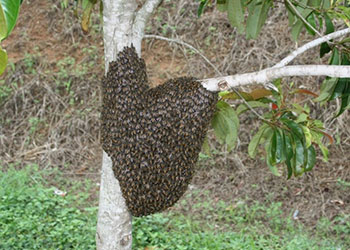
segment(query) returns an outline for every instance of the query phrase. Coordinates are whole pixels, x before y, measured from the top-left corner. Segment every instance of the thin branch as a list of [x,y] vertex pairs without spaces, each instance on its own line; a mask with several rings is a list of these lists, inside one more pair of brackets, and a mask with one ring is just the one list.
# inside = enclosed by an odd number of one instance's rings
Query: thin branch
[[153,12],[155,10],[162,0],[147,0],[142,6],[141,8],[136,14],[133,27],[133,35],[134,39],[136,39],[140,40],[143,38],[146,24]]
[[239,74],[235,75],[201,80],[203,87],[212,92],[227,90],[230,88],[244,85],[261,83],[262,84],[272,81],[278,78],[290,76],[318,76],[341,77],[350,77],[350,66],[321,65],[300,65],[296,66],[288,66],[276,68],[270,68],[260,71],[251,73]]
[[[318,11],[319,13],[319,10],[311,6],[306,5],[295,0],[292,0],[292,2],[296,4],[296,5],[301,7],[302,8],[306,9],[310,9],[314,11]],[[323,0],[322,3],[323,5]],[[322,9],[321,7],[320,9]]]
[[[172,39],[156,35],[146,35],[143,37],[148,38],[153,38],[163,40],[170,42],[174,42],[182,45],[187,47],[191,49],[200,55],[210,66],[214,68],[218,75],[222,76],[222,74],[202,53],[191,45],[187,43],[177,39]],[[254,110],[239,92],[234,88],[230,88],[230,90],[231,90],[237,94],[242,100],[245,105],[261,120],[265,121],[265,119]]]
[[147,21],[152,14],[153,12],[156,8],[161,2],[163,0],[147,0],[143,5],[139,11],[138,11],[136,19],[141,18],[139,19],[143,19],[142,22]]
[[180,44],[189,48],[198,54],[214,69],[218,75],[222,75],[222,73],[218,70],[216,66],[211,63],[208,58],[203,55],[200,51],[191,45],[178,39],[174,39],[168,38],[162,36],[154,35],[146,35],[148,34],[144,35],[144,38],[152,38],[166,41],[171,42],[172,42]]
[[298,17],[302,20],[302,22],[315,32],[318,36],[321,36],[321,34],[308,22],[307,21],[300,13],[292,3],[288,0],[286,0],[286,1],[290,6]]
[[347,29],[340,30],[321,37],[309,42],[295,50],[282,60],[280,62],[273,66],[273,68],[281,67],[285,66],[294,59],[294,58],[308,50],[321,44],[324,42],[328,41],[347,34],[350,33],[350,28],[345,28]]

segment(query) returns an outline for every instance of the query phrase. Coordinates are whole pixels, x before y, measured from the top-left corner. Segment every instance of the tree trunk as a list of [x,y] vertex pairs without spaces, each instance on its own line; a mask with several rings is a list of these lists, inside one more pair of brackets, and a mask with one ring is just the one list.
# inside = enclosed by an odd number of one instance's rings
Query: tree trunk
[[[131,249],[132,241],[132,231],[131,216],[121,192],[120,186],[118,181],[114,176],[112,169],[112,159],[103,151],[103,157],[101,175],[98,217],[96,239],[97,250],[122,250]],[[107,73],[109,64],[111,61],[115,60],[117,53],[122,50],[126,46],[133,44],[137,52],[141,57],[141,43],[144,33],[144,29],[148,19],[161,0],[147,0],[137,12],[137,4],[135,0],[103,0],[103,22],[104,38],[105,60],[105,73]]]

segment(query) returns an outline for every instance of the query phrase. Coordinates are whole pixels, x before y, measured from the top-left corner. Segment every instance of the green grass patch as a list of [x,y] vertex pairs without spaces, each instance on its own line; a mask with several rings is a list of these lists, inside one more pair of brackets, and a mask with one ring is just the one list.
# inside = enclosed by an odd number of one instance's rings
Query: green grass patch
[[[197,203],[192,206],[196,212],[189,215],[184,215],[174,212],[166,214],[157,214],[140,218],[135,218],[133,222],[134,227],[133,238],[133,249],[150,249],[154,250],[167,249],[184,249],[188,250],[197,249],[219,250],[226,249],[285,249],[289,250],[310,249],[322,249],[327,250],[350,249],[350,240],[346,240],[346,235],[349,235],[349,224],[342,224],[342,227],[331,225],[326,228],[321,226],[323,229],[316,232],[311,232],[300,223],[289,218],[284,218],[281,207],[282,203],[272,203],[268,206],[258,203],[251,205],[240,202],[234,206],[224,202],[212,203],[206,201]],[[334,230],[338,230],[336,235]]]
[[6,171],[0,171],[0,249],[95,249],[96,216],[97,208],[95,207],[86,208],[81,210],[75,207],[83,202],[82,196],[72,195],[61,196],[54,194],[55,188],[49,188],[42,185],[45,181],[39,171],[31,166],[26,169],[18,171],[13,169]]
[[[247,249],[322,249],[327,250],[350,249],[350,219],[348,214],[330,221],[324,218],[319,221],[315,230],[311,231],[297,221],[292,220],[292,216],[285,217],[282,212],[282,203],[272,203],[268,205],[258,203],[248,204],[243,201],[234,204],[229,204],[222,201],[216,202],[210,202],[206,197],[202,200],[196,199],[187,215],[175,211],[133,219],[133,249],[164,250],[198,250]],[[90,205],[87,199],[91,185],[81,182],[72,186],[69,181],[60,183],[69,186],[69,193],[65,196],[59,196],[54,193],[55,188],[48,187],[47,176],[52,177],[52,172],[39,170],[34,166],[21,170],[10,169],[6,171],[0,168],[0,249],[95,249],[96,218],[97,208]],[[184,199],[175,206],[184,208],[188,205],[188,201]],[[57,174],[58,179],[63,178]]]

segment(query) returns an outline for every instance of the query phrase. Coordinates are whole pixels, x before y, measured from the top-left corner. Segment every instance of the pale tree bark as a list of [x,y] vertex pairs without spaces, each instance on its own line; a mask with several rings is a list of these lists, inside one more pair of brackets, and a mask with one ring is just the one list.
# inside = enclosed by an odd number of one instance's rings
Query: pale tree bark
[[299,48],[293,51],[286,57],[278,63],[272,67],[276,68],[285,66],[288,64],[295,58],[299,55],[310,49],[319,45],[323,43],[347,34],[350,33],[350,28],[346,28],[326,35],[311,41],[305,44]]
[[276,68],[274,67],[266,69],[256,72],[241,74],[205,79],[201,80],[203,87],[210,91],[221,91],[228,90],[235,87],[251,84],[262,84],[267,83],[279,78],[290,76],[319,76],[342,77],[350,77],[350,66],[322,65],[299,65],[295,66],[288,66]]
[[[103,157],[101,175],[98,217],[96,239],[97,250],[124,250],[131,249],[132,243],[132,218],[129,212],[121,192],[120,186],[118,181],[114,176],[112,169],[112,159],[103,151]],[[103,21],[105,57],[105,73],[107,73],[110,62],[116,59],[116,54],[126,46],[133,44],[137,52],[141,57],[141,43],[147,21],[153,11],[159,4],[162,0],[147,0],[137,12],[137,2],[134,0],[103,0]]]
[[346,28],[326,35],[309,42],[295,50],[277,64],[272,67],[256,72],[219,77],[202,80],[202,86],[211,91],[221,91],[240,86],[251,84],[265,84],[279,78],[290,76],[318,76],[341,77],[350,77],[350,66],[319,65],[307,65],[285,66],[299,55],[314,47],[318,46],[322,43],[350,33],[350,28]]

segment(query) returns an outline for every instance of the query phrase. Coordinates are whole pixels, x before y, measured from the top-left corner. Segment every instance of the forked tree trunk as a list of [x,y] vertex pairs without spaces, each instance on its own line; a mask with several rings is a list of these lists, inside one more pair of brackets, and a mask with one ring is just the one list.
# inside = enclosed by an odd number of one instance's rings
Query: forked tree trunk
[[[101,176],[99,202],[98,220],[97,225],[96,242],[98,250],[122,250],[131,249],[132,241],[132,234],[131,215],[129,212],[124,199],[122,195],[118,180],[114,176],[112,169],[112,159],[103,151],[103,156]],[[148,19],[161,0],[147,0],[137,12],[136,10],[138,6],[135,0],[103,0],[103,20],[104,38],[105,60],[105,73],[107,73],[110,62],[116,59],[117,53],[132,43],[136,49],[137,53],[141,56],[141,43],[144,33],[145,26]]]

